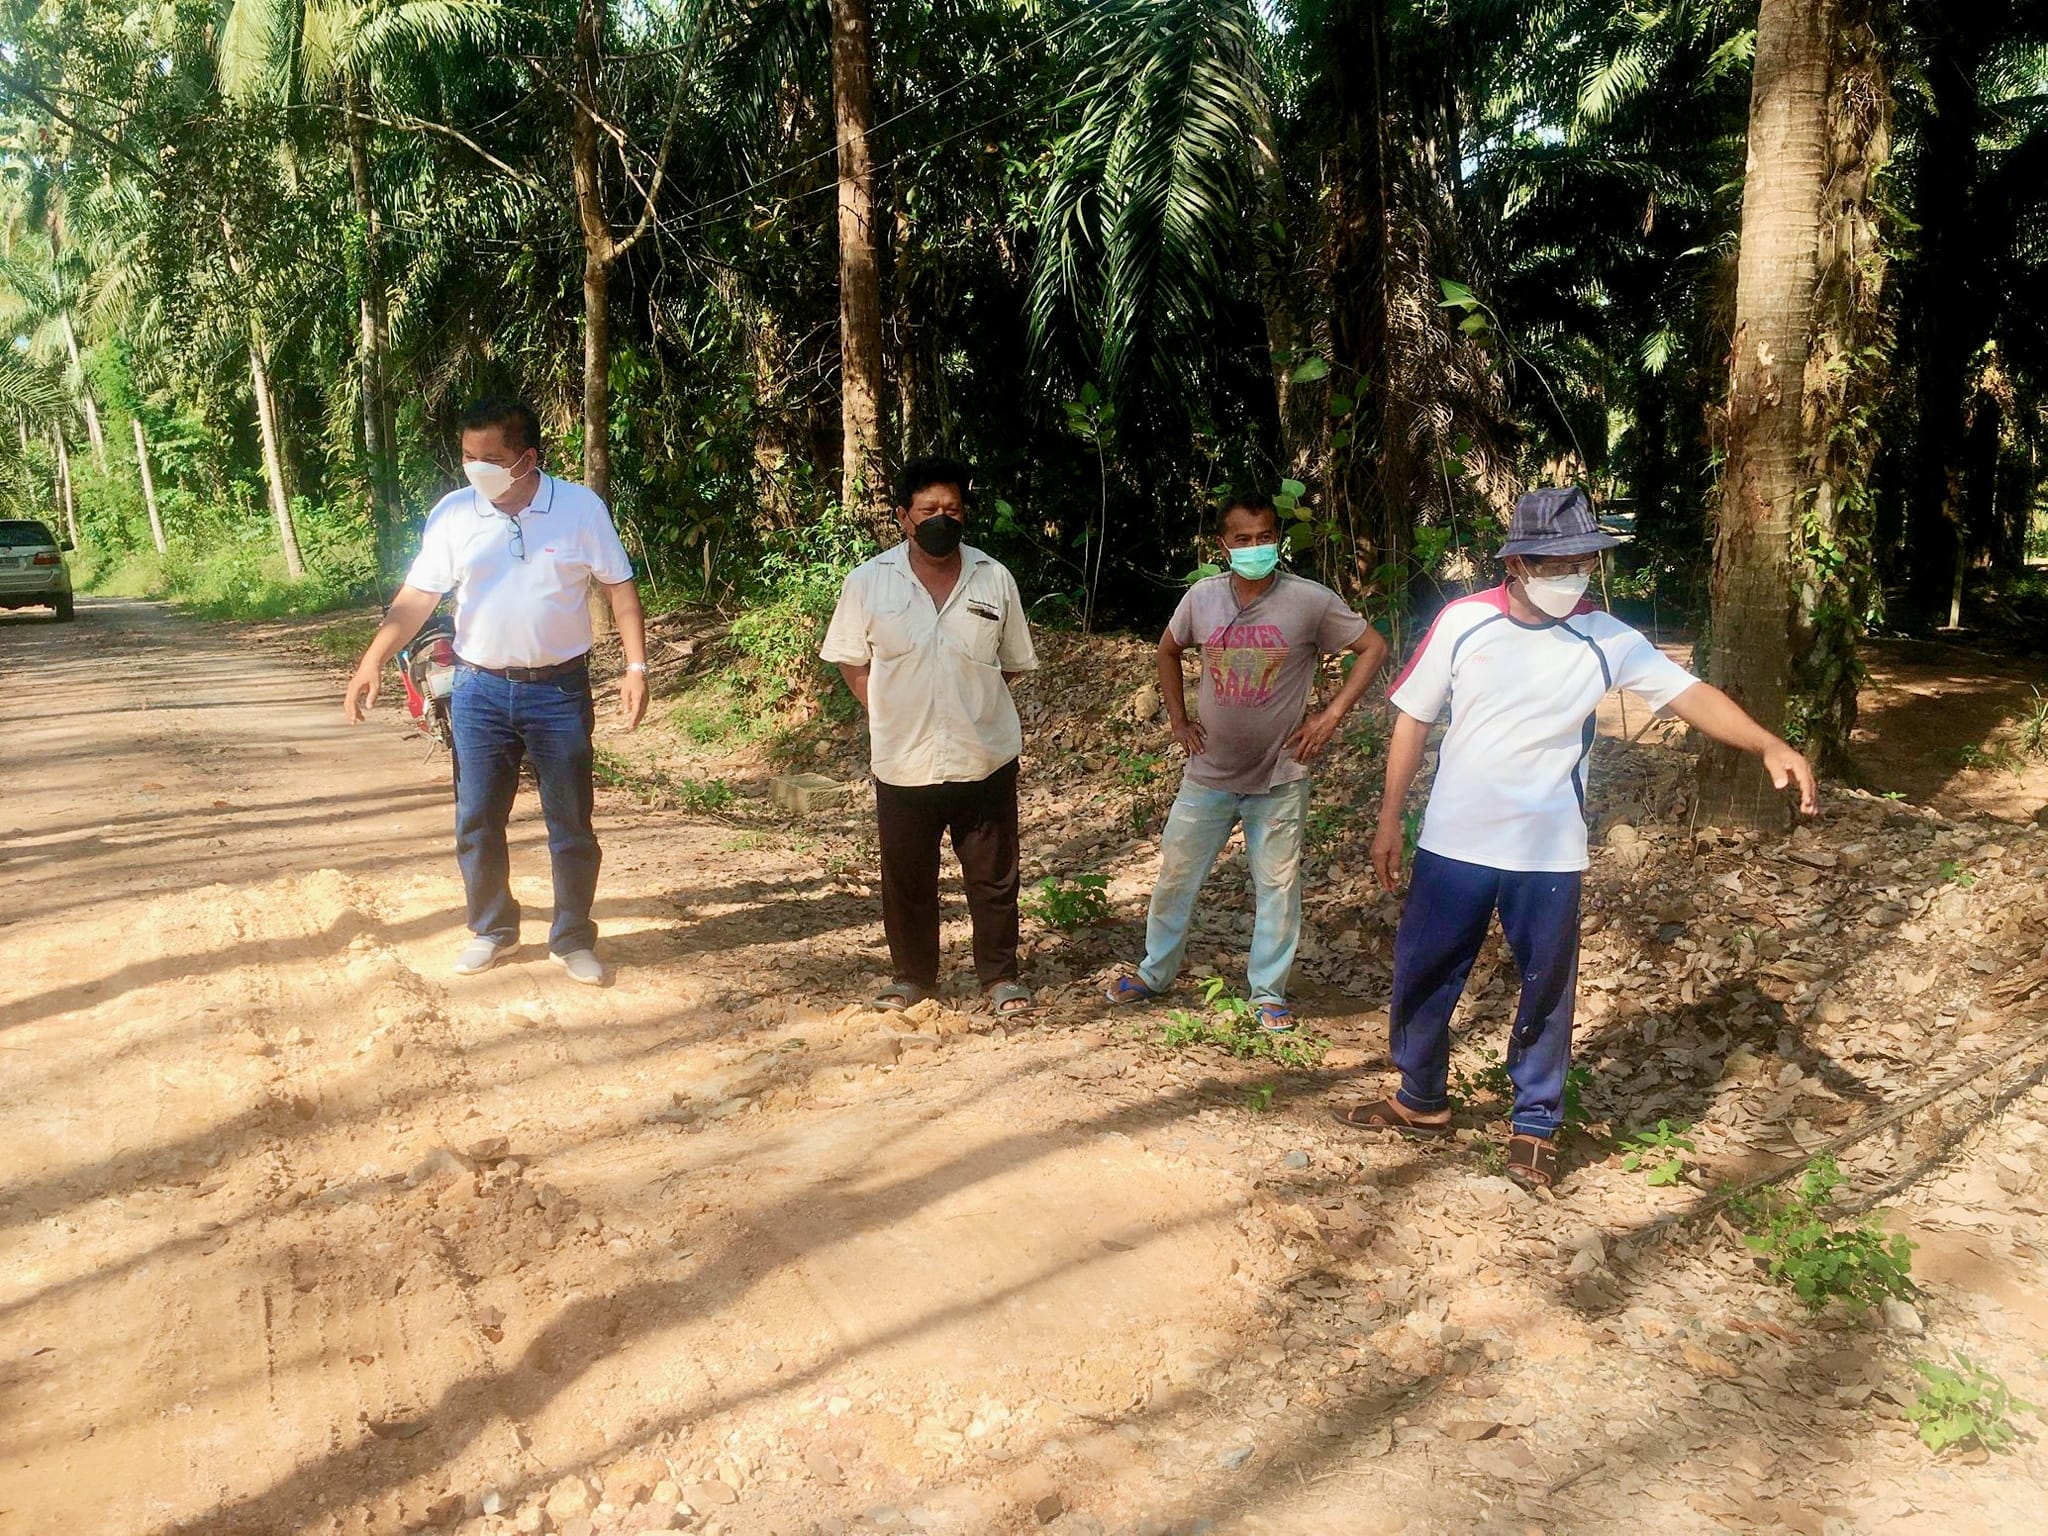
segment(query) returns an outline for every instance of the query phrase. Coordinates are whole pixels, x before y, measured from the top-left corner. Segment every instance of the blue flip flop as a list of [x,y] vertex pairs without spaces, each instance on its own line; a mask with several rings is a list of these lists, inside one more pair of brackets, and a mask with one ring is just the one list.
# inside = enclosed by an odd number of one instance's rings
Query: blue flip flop
[[1289,1008],[1283,1003],[1269,1001],[1260,1004],[1258,1008],[1258,1018],[1263,1029],[1269,1034],[1283,1034],[1291,1032],[1295,1026],[1294,1016]]
[[1131,976],[1119,976],[1115,984],[1106,990],[1104,996],[1110,1004],[1119,1006],[1152,1000],[1159,995]]

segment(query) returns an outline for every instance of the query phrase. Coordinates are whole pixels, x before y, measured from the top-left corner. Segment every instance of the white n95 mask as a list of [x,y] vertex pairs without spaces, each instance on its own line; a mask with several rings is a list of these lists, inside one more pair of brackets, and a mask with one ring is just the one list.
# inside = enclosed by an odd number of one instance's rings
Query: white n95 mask
[[1525,593],[1531,603],[1544,613],[1554,618],[1565,618],[1577,607],[1589,584],[1589,576],[1586,572],[1557,577],[1524,576],[1523,583]]
[[467,461],[463,462],[463,470],[469,482],[478,494],[493,502],[509,493],[517,478],[511,469],[485,461]]

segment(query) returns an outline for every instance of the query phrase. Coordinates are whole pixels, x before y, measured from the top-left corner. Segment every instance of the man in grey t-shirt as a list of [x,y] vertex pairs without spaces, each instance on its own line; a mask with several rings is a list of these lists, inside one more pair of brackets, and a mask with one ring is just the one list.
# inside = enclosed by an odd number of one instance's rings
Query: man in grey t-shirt
[[[1190,919],[1203,882],[1236,825],[1242,822],[1257,904],[1247,981],[1263,1027],[1282,1033],[1294,1023],[1284,996],[1301,929],[1300,855],[1310,789],[1310,767],[1387,658],[1387,643],[1338,594],[1312,580],[1279,571],[1279,522],[1270,498],[1243,495],[1225,507],[1221,539],[1229,570],[1196,583],[1183,598],[1159,643],[1159,679],[1174,738],[1190,755],[1162,840],[1160,874],[1149,908],[1146,957],[1135,975],[1121,975],[1106,994],[1113,1004],[1142,1001],[1168,989],[1181,969]],[[1358,659],[1329,707],[1303,718],[1321,656],[1349,649]],[[1199,721],[1187,715],[1180,658],[1190,645],[1202,648]]]

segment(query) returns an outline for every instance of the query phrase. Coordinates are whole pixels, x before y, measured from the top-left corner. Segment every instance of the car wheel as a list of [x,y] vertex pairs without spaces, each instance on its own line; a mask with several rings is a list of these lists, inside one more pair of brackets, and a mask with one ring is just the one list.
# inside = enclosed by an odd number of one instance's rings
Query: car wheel
[[74,617],[74,598],[72,593],[66,592],[59,595],[54,604],[55,616],[58,622],[71,622]]

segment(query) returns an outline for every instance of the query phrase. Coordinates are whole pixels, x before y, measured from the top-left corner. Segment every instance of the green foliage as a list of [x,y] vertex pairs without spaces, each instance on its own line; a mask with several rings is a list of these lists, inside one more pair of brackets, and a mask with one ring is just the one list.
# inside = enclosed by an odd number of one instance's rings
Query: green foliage
[[1626,1150],[1621,1164],[1626,1172],[1646,1172],[1648,1183],[1653,1186],[1668,1186],[1680,1183],[1686,1165],[1682,1154],[1696,1150],[1694,1143],[1683,1134],[1689,1127],[1683,1122],[1676,1124],[1661,1118],[1654,1129],[1635,1133],[1621,1144]]
[[834,504],[813,524],[768,534],[746,589],[749,603],[732,625],[732,640],[745,659],[758,702],[772,703],[836,675],[817,659],[817,649],[846,575],[873,552],[872,539],[856,514]]
[[1119,748],[1117,752],[1117,780],[1126,787],[1141,788],[1151,785],[1157,780],[1164,758],[1162,754],[1144,752],[1129,748]]
[[1254,1114],[1265,1114],[1272,1110],[1275,1098],[1276,1086],[1270,1082],[1251,1086],[1245,1090],[1246,1107]]
[[1214,976],[1203,982],[1203,1010],[1174,1009],[1161,1027],[1161,1044],[1173,1049],[1201,1046],[1214,1047],[1239,1060],[1268,1060],[1285,1067],[1308,1069],[1317,1065],[1329,1048],[1328,1040],[1298,1030],[1284,1034],[1272,1034],[1260,1025],[1256,1005],[1230,994],[1228,982]]
[[1038,883],[1020,903],[1023,911],[1056,929],[1068,932],[1106,920],[1112,913],[1106,893],[1107,876],[1088,874],[1075,877],[1070,881],[1051,876]]
[[1448,1078],[1449,1096],[1457,1107],[1467,1107],[1481,1102],[1510,1103],[1514,1095],[1514,1087],[1501,1053],[1495,1049],[1480,1052],[1481,1066],[1469,1072],[1460,1067],[1453,1067]]
[[594,778],[598,784],[627,791],[646,804],[687,810],[714,816],[729,808],[737,798],[737,790],[723,779],[696,779],[638,765],[601,745],[594,752]]
[[1964,889],[1969,889],[1977,883],[1977,878],[1974,873],[1962,867],[1954,860],[1942,860],[1939,867],[1939,876],[1942,881],[1954,884]]
[[1857,1312],[1891,1297],[1906,1298],[1915,1291],[1909,1275],[1913,1244],[1902,1235],[1887,1235],[1871,1220],[1841,1225],[1827,1215],[1833,1194],[1845,1181],[1832,1157],[1815,1158],[1793,1189],[1772,1189],[1732,1207],[1749,1231],[1743,1240],[1764,1263],[1771,1278],[1791,1287],[1810,1310],[1817,1313],[1837,1298]]
[[2009,1417],[2016,1412],[2039,1412],[2036,1406],[2012,1395],[2004,1379],[1957,1352],[1954,1368],[1925,1360],[1913,1360],[1912,1367],[1924,1382],[1905,1415],[1915,1425],[1924,1444],[1937,1454],[1953,1448],[1974,1447],[1993,1453],[2007,1452],[2022,1433]]

